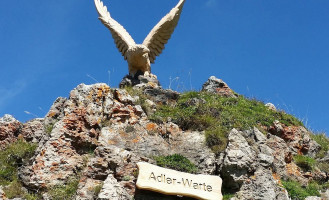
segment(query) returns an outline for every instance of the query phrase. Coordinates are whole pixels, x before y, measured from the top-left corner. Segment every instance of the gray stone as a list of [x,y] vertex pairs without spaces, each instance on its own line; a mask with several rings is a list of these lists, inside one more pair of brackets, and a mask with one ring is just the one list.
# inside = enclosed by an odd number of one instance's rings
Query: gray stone
[[261,167],[260,167],[251,178],[244,182],[239,192],[235,195],[235,200],[243,200],[247,199],[260,200],[289,200],[288,194],[286,190],[278,185],[278,184],[273,178],[272,173],[269,169],[265,169]]
[[98,197],[99,200],[127,200],[132,198],[122,187],[113,176],[113,175],[110,174],[104,182],[104,184]]
[[278,111],[277,110],[274,104],[270,103],[266,103],[265,106],[269,109],[274,111]]
[[225,151],[225,156],[221,173],[224,182],[227,187],[234,189],[239,189],[242,184],[248,178],[248,174],[252,173],[255,169],[256,159],[257,158],[256,153],[251,147],[246,140],[242,135],[242,132],[240,132],[235,129],[233,129],[229,134],[228,138],[229,142],[227,147]]

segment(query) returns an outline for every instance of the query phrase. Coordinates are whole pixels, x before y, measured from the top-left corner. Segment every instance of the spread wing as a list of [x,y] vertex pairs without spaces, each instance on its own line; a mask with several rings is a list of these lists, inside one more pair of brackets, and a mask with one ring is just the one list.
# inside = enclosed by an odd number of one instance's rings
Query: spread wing
[[100,21],[109,29],[111,33],[117,47],[122,54],[123,57],[124,55],[125,60],[127,59],[126,54],[127,51],[129,47],[135,45],[135,43],[131,36],[129,34],[125,29],[125,28],[112,18],[111,17],[109,12],[108,11],[106,6],[104,6],[102,1],[100,0],[95,0],[95,4],[98,12]]
[[183,6],[185,2],[185,0],[180,0],[178,4],[164,17],[160,20],[160,21],[152,30],[148,35],[142,44],[149,48],[150,51],[149,56],[151,63],[154,63],[156,56],[159,56],[162,52],[165,47],[166,42],[167,43],[171,36],[174,31],[174,30],[178,23]]

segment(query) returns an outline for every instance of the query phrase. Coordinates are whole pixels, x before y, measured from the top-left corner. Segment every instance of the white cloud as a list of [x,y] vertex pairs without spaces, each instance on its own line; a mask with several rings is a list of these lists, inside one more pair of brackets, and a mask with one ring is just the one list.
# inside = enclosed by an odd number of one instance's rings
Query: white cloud
[[211,8],[216,6],[217,4],[217,0],[207,0],[206,5],[205,3],[206,7],[207,7]]
[[26,82],[24,80],[20,80],[15,82],[8,87],[1,87],[0,85],[0,111],[3,110],[4,107],[8,101],[16,96],[23,91],[26,86]]

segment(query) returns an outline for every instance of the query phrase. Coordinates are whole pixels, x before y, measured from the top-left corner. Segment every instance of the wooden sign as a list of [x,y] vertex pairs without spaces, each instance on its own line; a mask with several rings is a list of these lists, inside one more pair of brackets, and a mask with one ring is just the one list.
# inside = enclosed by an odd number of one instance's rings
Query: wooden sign
[[148,163],[142,162],[137,163],[139,169],[139,173],[137,181],[137,188],[142,189],[149,190],[169,195],[179,195],[191,197],[199,199],[208,200],[222,200],[222,196],[221,191],[222,181],[219,176],[203,175],[196,175],[177,171],[160,167]]

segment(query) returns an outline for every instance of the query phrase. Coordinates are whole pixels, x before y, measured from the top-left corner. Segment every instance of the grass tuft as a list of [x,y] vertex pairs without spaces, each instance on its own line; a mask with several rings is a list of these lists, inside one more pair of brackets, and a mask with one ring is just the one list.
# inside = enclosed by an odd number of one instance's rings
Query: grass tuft
[[12,184],[10,183],[16,180],[17,180],[17,175],[18,167],[22,166],[24,162],[28,161],[34,154],[35,150],[37,146],[35,144],[31,144],[21,139],[17,141],[8,146],[7,148],[2,151],[0,151],[0,185],[7,185]]
[[329,140],[324,133],[320,134],[311,134],[311,138],[314,140],[321,146],[321,150],[317,153],[316,157],[318,158],[322,158],[325,157],[325,156],[329,149]]
[[302,187],[300,183],[295,181],[287,180],[289,181],[282,181],[282,184],[287,191],[291,199],[300,200],[304,200],[306,197],[311,196],[320,196],[319,190],[322,188],[316,183],[309,183],[308,186],[304,187]]
[[189,160],[185,157],[179,154],[172,154],[174,155],[164,156],[158,156],[154,157],[155,160],[158,166],[163,167],[165,167],[183,172],[192,173],[196,173],[198,170],[196,166]]
[[64,185],[58,185],[51,188],[50,189],[48,192],[49,195],[52,200],[61,200],[65,199],[69,200],[70,199],[74,199],[74,197],[78,188],[79,180],[78,178],[72,178]]
[[4,187],[4,191],[9,199],[14,198],[24,198],[28,200],[33,200],[38,199],[37,196],[30,194],[22,188],[22,184],[18,181],[18,168],[22,166],[26,162],[34,155],[35,150],[37,146],[34,144],[29,143],[21,139],[9,145],[7,148],[0,152],[0,185],[7,186]]
[[312,171],[317,163],[316,160],[310,157],[302,155],[297,155],[293,157],[296,164],[298,166],[305,171]]

